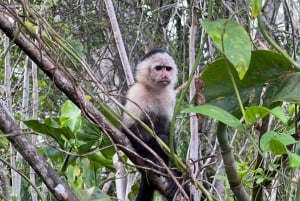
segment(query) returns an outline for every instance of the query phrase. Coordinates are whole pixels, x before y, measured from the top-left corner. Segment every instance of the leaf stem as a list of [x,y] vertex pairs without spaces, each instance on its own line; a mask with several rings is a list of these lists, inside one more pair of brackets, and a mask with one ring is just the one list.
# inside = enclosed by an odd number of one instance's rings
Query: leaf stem
[[258,24],[258,26],[262,34],[267,41],[279,52],[290,62],[297,68],[300,69],[300,64],[298,63],[289,56],[286,51],[282,50],[278,44],[273,40],[267,32],[267,31],[261,19],[261,18],[260,14],[257,18]]
[[239,104],[239,106],[241,110],[242,114],[245,119],[246,124],[248,124],[248,122],[246,116],[244,107],[240,96],[239,91],[237,87],[237,85],[234,78],[230,68],[229,65],[228,61],[226,58],[227,63],[226,61],[226,67],[228,72],[233,85],[234,90]]

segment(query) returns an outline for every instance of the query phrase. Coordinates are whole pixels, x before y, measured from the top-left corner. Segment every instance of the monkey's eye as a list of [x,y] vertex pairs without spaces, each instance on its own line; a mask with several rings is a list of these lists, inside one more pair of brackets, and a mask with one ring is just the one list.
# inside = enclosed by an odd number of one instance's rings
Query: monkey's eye
[[173,70],[172,69],[172,67],[168,66],[166,66],[166,70],[169,71]]
[[155,70],[159,71],[162,70],[163,66],[157,66],[156,65]]
[[171,71],[172,69],[172,67],[168,66],[157,66],[156,65],[155,70],[159,71],[163,69],[166,69],[166,71]]

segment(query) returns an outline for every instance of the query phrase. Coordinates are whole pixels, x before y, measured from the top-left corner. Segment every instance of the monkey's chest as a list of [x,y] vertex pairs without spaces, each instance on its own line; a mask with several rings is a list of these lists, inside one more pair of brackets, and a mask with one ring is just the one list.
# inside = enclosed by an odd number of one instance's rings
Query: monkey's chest
[[157,98],[153,97],[146,100],[145,108],[144,106],[146,112],[158,115],[162,115],[164,116],[171,117],[173,113],[174,107],[174,100],[173,100],[169,97],[170,98],[165,98],[159,97]]

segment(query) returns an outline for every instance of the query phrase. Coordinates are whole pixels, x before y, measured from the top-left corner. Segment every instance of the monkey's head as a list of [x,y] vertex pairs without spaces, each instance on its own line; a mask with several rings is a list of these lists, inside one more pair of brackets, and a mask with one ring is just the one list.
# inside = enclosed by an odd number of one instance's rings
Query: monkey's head
[[159,89],[168,87],[172,87],[173,88],[177,80],[177,67],[174,60],[170,54],[170,53],[163,49],[159,48],[150,51],[144,56],[141,62],[137,65],[136,72],[136,76],[137,82],[143,83],[152,88]]

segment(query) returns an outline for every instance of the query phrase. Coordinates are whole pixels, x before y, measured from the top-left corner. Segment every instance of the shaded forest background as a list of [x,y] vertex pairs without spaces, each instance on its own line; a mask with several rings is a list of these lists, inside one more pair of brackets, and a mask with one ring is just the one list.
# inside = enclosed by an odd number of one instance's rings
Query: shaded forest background
[[[134,165],[145,165],[128,150],[132,149],[118,128],[118,119],[122,109],[119,104],[124,101],[124,95],[133,81],[134,67],[145,53],[153,48],[160,47],[167,49],[173,56],[179,69],[177,88],[179,102],[174,122],[174,131],[177,143],[177,155],[174,160],[180,161],[178,167],[185,171],[186,179],[192,183],[192,196],[196,200],[205,195],[207,200],[300,200],[299,168],[300,162],[298,142],[299,138],[299,72],[300,2],[296,0],[234,1],[227,0],[189,1],[131,1],[85,0],[7,1],[0,1],[1,38],[0,45],[0,92],[1,96],[0,123],[2,131],[0,141],[0,195],[2,200],[133,200],[137,193],[139,176]],[[187,113],[180,113],[187,108],[200,105]],[[154,200],[164,200],[158,193]],[[158,189],[164,190],[161,184],[157,183]],[[232,31],[225,29],[227,25],[232,27]],[[118,25],[120,33],[116,30],[114,25]],[[24,39],[18,38],[23,33]],[[230,153],[228,158],[224,153]]]

